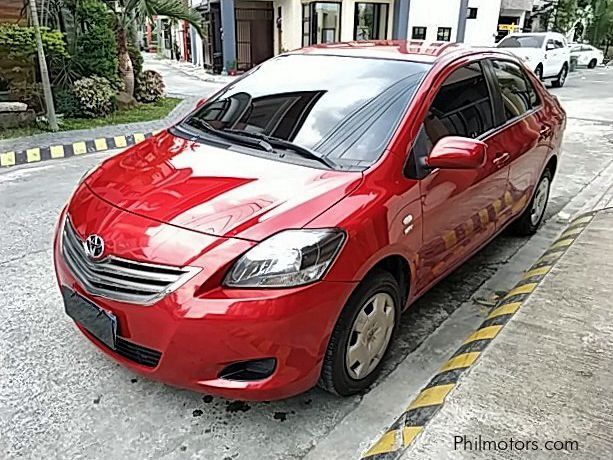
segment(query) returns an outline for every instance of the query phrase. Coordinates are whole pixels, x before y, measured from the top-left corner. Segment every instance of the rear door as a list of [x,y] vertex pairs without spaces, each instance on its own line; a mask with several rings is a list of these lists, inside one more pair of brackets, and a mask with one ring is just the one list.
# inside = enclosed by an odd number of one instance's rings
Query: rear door
[[550,143],[553,130],[547,121],[542,109],[542,104],[530,80],[522,67],[517,63],[502,59],[490,61],[491,69],[498,90],[494,94],[501,99],[497,105],[502,110],[498,115],[500,123],[497,148],[501,155],[508,156],[510,166],[508,182],[504,197],[505,203],[510,206],[499,216],[498,225],[504,225],[521,212],[530,200],[535,186],[539,178],[540,170],[546,159],[550,149]]
[[417,164],[423,164],[422,158],[427,157],[438,140],[447,136],[460,136],[482,140],[488,145],[486,163],[478,169],[437,169],[426,171],[420,181],[423,225],[423,244],[419,254],[419,262],[416,291],[422,291],[471,254],[495,234],[497,214],[504,210],[503,197],[507,185],[508,165],[500,161],[497,155],[500,150],[498,137],[493,131],[496,124],[490,85],[491,81],[486,79],[481,62],[473,62],[455,70],[446,78],[434,97],[424,120],[422,128],[413,147],[413,155]]

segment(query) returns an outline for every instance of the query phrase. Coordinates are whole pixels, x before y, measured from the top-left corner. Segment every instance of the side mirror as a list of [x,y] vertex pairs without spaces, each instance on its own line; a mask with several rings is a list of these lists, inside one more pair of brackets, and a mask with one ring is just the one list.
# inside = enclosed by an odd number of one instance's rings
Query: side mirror
[[196,104],[196,108],[199,108],[206,103],[207,99],[205,98],[203,98],[199,100],[198,101]]
[[476,169],[483,166],[485,162],[487,145],[481,141],[463,137],[453,136],[449,136],[439,140],[426,160],[427,166],[432,169],[436,168],[445,169]]

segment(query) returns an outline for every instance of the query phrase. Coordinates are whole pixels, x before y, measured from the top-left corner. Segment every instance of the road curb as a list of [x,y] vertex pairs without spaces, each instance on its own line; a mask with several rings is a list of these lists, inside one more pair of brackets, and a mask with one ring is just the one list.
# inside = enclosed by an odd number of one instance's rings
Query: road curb
[[0,168],[6,168],[20,165],[38,163],[45,161],[85,155],[89,153],[95,153],[113,149],[128,147],[139,143],[153,135],[151,132],[127,134],[125,135],[102,137],[98,138],[42,147],[36,147],[18,151],[11,151],[0,154]]
[[463,343],[437,373],[404,410],[396,420],[360,458],[364,460],[389,460],[398,459],[424,429],[427,424],[443,405],[446,399],[454,390],[462,374],[476,362],[482,353],[504,327],[591,221],[598,211],[592,211],[576,217],[523,276],[521,280],[495,305],[482,323]]

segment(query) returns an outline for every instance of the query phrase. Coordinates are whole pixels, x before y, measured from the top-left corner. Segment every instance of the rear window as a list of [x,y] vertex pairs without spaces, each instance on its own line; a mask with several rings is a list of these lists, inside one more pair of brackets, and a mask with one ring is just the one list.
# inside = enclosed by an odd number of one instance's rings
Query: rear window
[[502,48],[541,48],[543,44],[545,36],[539,35],[523,35],[519,36],[510,36],[506,37],[498,43],[497,47]]
[[220,130],[229,129],[242,130],[287,140],[340,162],[366,165],[376,161],[384,150],[424,75],[430,68],[429,64],[406,61],[320,55],[288,55],[269,60],[210,100],[188,118],[197,118]]

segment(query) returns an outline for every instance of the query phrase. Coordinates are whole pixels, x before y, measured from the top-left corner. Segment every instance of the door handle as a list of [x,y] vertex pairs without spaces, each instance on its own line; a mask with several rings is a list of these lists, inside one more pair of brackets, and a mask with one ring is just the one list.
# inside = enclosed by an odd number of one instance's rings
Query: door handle
[[505,165],[509,160],[511,156],[510,153],[507,152],[497,153],[493,161],[493,164],[498,167],[501,167]]
[[539,132],[541,140],[542,139],[550,138],[552,131],[550,127],[543,127]]

